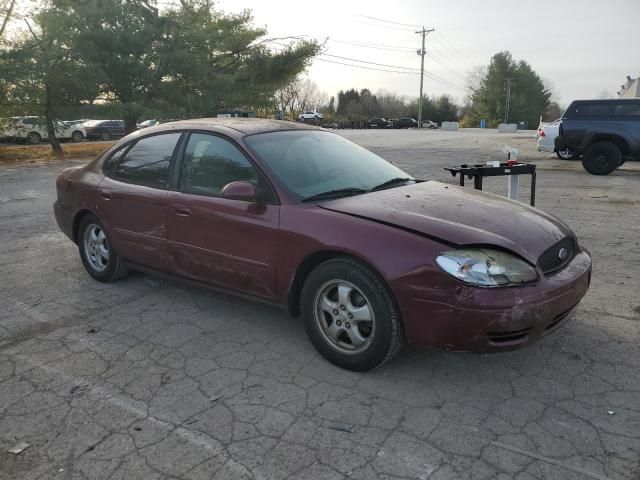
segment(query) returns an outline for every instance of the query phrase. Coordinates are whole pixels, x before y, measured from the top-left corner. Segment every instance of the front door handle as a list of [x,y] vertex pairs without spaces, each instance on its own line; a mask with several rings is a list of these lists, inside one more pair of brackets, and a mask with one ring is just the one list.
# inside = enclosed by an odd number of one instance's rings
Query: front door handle
[[112,198],[112,196],[111,191],[102,189],[101,188],[100,193],[101,197],[106,200],[111,200]]

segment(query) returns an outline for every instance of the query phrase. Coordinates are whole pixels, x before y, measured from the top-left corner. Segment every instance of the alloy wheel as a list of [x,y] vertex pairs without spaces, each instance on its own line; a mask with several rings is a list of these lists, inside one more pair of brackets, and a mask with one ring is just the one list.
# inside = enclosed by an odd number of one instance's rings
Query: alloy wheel
[[84,240],[84,249],[86,258],[91,266],[93,268],[97,271],[102,271],[107,267],[109,259],[109,245],[104,231],[101,226],[95,224],[91,224],[85,229]]
[[375,319],[372,306],[362,291],[350,283],[342,280],[331,280],[320,287],[317,292],[314,303],[314,318],[318,328],[328,345],[341,353],[351,355],[360,353],[367,349],[372,342],[375,332]]

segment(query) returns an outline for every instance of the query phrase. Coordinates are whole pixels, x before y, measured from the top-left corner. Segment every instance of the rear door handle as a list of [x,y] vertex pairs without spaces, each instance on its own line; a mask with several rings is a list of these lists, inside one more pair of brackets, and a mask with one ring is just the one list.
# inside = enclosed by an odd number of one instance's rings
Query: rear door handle
[[186,207],[176,207],[175,210],[176,215],[184,217],[190,217],[191,213],[190,209],[189,209]]
[[102,189],[100,192],[101,197],[106,200],[111,200],[112,198],[112,196],[111,191]]

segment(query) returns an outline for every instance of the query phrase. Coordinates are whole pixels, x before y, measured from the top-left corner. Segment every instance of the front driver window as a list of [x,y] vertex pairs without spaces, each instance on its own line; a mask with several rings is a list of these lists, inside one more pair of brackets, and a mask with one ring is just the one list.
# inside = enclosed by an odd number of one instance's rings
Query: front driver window
[[191,133],[182,162],[178,189],[186,193],[216,196],[220,195],[222,188],[229,183],[237,181],[249,181],[256,186],[258,176],[255,169],[238,148],[228,141],[213,135],[197,133]]

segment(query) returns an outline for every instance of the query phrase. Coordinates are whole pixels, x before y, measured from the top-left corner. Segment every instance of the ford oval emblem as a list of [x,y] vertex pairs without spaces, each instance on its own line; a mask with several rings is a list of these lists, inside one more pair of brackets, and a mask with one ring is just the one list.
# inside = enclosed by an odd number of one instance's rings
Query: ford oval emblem
[[564,260],[567,258],[568,254],[568,252],[566,248],[561,248],[558,252],[558,257],[560,260]]

